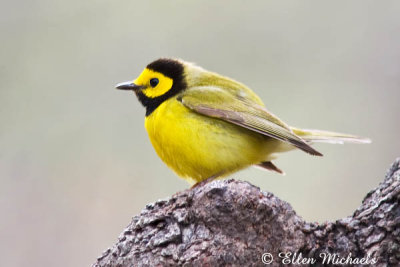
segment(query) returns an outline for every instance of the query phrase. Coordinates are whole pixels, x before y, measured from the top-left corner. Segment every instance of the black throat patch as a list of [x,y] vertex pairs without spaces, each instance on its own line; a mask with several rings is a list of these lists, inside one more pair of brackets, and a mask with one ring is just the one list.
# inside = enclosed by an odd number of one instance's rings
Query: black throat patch
[[137,97],[146,109],[146,116],[148,116],[161,104],[166,100],[174,96],[186,88],[186,84],[184,78],[184,68],[183,64],[176,60],[171,59],[167,59],[161,58],[151,63],[146,67],[149,69],[161,73],[166,76],[172,79],[173,83],[172,88],[162,95],[154,98],[150,98],[145,95],[140,91],[136,92]]

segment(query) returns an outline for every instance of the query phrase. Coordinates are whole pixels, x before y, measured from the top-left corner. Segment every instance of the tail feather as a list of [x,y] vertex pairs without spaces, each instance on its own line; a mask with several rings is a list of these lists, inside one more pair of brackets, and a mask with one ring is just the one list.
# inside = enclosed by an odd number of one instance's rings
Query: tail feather
[[283,175],[285,175],[285,172],[280,169],[274,164],[270,161],[265,161],[267,162],[262,162],[254,166],[269,170],[270,171],[274,171]]
[[292,131],[303,139],[308,142],[320,142],[336,144],[342,144],[346,142],[364,144],[371,143],[371,140],[368,138],[360,137],[352,135],[346,134],[327,131],[318,130],[300,129],[292,127]]

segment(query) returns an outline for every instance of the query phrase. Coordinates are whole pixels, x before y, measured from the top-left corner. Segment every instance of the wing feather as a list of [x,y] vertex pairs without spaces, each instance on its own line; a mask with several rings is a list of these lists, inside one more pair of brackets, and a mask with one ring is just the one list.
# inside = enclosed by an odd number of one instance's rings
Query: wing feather
[[240,91],[238,95],[234,95],[228,91],[215,87],[208,87],[204,86],[189,89],[184,94],[177,98],[188,108],[201,114],[220,119],[237,125],[259,133],[293,145],[306,152],[313,155],[322,156],[322,154],[310,146],[300,137],[295,134],[287,125],[274,115],[269,112],[262,106],[256,103],[250,101],[244,97],[240,97]]

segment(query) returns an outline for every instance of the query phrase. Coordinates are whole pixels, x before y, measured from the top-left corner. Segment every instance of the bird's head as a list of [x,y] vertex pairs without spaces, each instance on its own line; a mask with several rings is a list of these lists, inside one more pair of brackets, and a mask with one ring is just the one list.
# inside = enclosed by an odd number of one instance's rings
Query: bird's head
[[130,81],[117,84],[116,88],[123,90],[130,90],[134,91],[140,101],[146,108],[146,116],[150,115],[161,103],[186,89],[185,74],[185,63],[179,60],[162,58],[149,64],[133,82]]

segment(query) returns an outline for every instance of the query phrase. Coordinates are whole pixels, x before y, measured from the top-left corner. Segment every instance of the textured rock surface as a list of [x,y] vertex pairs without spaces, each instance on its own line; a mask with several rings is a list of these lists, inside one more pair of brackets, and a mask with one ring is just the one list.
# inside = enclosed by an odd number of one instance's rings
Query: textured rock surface
[[[376,266],[400,266],[400,157],[389,170],[383,182],[375,189],[368,193],[360,207],[354,212],[353,216],[323,224],[307,223],[297,216],[289,204],[279,199],[272,194],[263,192],[258,188],[246,182],[231,180],[216,181],[194,189],[181,192],[168,199],[147,205],[140,215],[136,215],[120,236],[117,243],[102,254],[93,266],[265,266],[262,261],[262,253],[271,253],[274,259],[270,266],[282,266],[283,253],[292,253],[290,259],[294,266],[302,260],[315,260],[315,265],[322,265],[323,258],[321,253],[329,253],[333,257],[329,265],[342,258],[346,260],[350,255],[353,264],[371,263],[376,259]],[[366,260],[361,262],[356,260]]]

